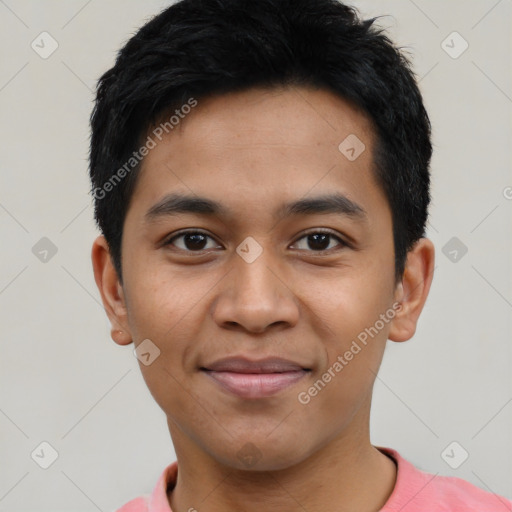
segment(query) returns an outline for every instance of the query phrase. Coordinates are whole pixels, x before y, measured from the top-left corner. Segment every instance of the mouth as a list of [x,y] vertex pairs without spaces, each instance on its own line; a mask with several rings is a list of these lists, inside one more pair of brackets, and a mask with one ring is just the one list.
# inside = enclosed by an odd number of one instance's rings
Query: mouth
[[248,399],[264,398],[274,395],[298,382],[311,372],[310,368],[306,368],[295,362],[279,358],[269,358],[256,361],[238,357],[234,357],[217,361],[205,367],[199,369],[224,390],[235,396]]

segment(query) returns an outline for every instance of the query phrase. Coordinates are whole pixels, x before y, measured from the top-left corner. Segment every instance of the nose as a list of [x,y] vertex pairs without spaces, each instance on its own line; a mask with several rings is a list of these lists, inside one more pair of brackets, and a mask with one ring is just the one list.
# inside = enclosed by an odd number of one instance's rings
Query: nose
[[212,306],[212,315],[216,323],[221,327],[231,329],[240,329],[254,333],[261,333],[267,330],[272,326],[291,327],[297,323],[299,315],[298,301],[293,292],[294,287],[289,274],[283,266],[276,263],[275,259],[265,249],[256,260],[249,263],[235,253],[232,267],[220,284],[219,293]]

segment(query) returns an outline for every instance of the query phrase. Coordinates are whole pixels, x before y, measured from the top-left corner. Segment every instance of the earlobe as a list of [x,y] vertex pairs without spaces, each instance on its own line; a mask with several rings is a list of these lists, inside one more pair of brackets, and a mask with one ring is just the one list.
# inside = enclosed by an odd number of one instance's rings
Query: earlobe
[[127,345],[131,343],[132,339],[129,333],[125,332],[121,330],[115,329],[112,326],[111,333],[111,337],[113,341],[120,345]]
[[397,286],[395,292],[395,301],[400,302],[401,306],[392,320],[388,338],[393,341],[400,342],[409,340],[415,333],[418,320],[427,298],[433,278],[435,251],[433,243],[428,238],[421,238],[409,252],[402,280]]
[[104,236],[100,235],[95,240],[92,247],[91,256],[95,280],[100,293],[104,308],[111,323],[111,336],[114,341],[121,345],[126,345],[132,342],[132,337],[128,327],[127,316],[127,311],[124,296],[124,291],[112,262],[108,244]]

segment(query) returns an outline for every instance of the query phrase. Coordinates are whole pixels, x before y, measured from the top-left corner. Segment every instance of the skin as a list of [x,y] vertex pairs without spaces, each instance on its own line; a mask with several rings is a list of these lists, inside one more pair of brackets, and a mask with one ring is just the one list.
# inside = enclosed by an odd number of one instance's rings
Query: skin
[[[192,508],[214,512],[276,510],[283,511],[377,511],[385,504],[395,486],[396,464],[371,444],[369,434],[371,394],[387,341],[403,342],[413,336],[433,278],[434,248],[431,241],[423,237],[409,253],[402,281],[395,285],[391,210],[371,171],[375,134],[367,117],[331,92],[306,88],[267,89],[258,89],[201,100],[191,113],[146,156],[125,221],[122,245],[123,285],[117,277],[103,235],[94,240],[92,257],[95,279],[112,326],[112,339],[121,346],[149,339],[162,351],[150,366],[138,363],[150,391],[166,415],[178,462],[178,482],[168,497],[173,512],[183,512]],[[233,354],[255,359],[272,356],[293,360],[312,370],[300,381],[268,398],[244,399],[224,391],[198,368]],[[367,211],[366,223],[341,214],[298,215],[276,221],[274,214],[283,203],[334,191],[344,194]],[[172,192],[200,195],[220,202],[232,212],[226,218],[186,213],[145,223],[144,214],[165,195]],[[299,403],[298,394],[309,389],[350,347],[353,340],[389,309],[396,314],[308,404]],[[355,134],[367,147],[355,161],[349,161],[337,147],[350,134]],[[332,237],[319,252],[303,232],[318,228],[330,230],[343,241],[353,240],[350,247]],[[201,252],[183,237],[163,246],[177,231],[192,228],[208,233]],[[250,235],[260,244],[263,253],[249,264],[235,250]],[[239,458],[240,450],[249,450],[257,462],[250,467]],[[391,306],[398,301],[402,304],[397,312]]]

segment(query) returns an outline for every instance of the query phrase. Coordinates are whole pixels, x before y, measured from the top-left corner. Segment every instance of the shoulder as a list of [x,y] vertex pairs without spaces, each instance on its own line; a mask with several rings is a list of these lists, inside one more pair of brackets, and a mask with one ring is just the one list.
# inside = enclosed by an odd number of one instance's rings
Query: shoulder
[[177,477],[177,462],[173,462],[164,469],[150,495],[143,495],[131,500],[114,512],[172,512],[170,508],[167,496],[167,490],[174,487]]
[[446,501],[451,506],[445,510],[453,510],[457,511],[463,507],[472,507],[473,510],[481,510],[482,512],[503,510],[503,512],[512,511],[512,501],[506,498],[493,493],[486,491],[467,481],[457,477],[445,476],[436,476],[433,481],[435,494],[437,499]]
[[395,488],[381,512],[414,512],[426,510],[431,510],[434,504],[436,512],[466,512],[470,510],[485,512],[512,511],[512,501],[506,498],[484,490],[460,478],[452,476],[443,476],[422,471],[405,459],[396,451],[389,448],[378,447],[379,450],[394,459],[398,468]]
[[120,508],[115,511],[117,512],[148,512],[148,496],[140,496],[134,499],[133,499],[124,505]]

